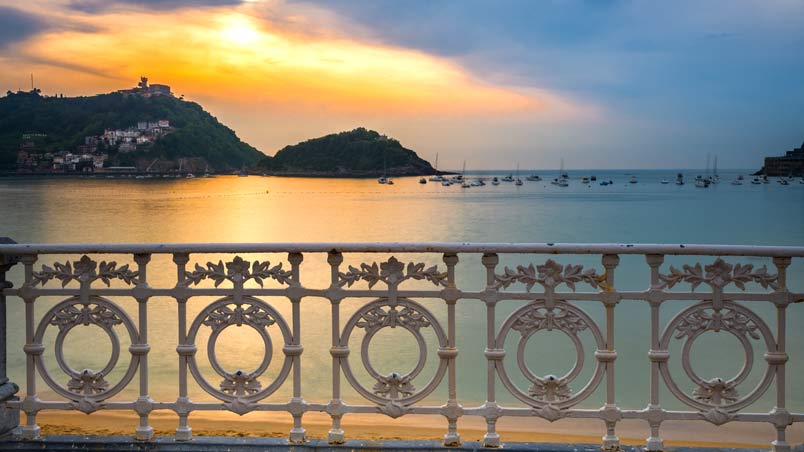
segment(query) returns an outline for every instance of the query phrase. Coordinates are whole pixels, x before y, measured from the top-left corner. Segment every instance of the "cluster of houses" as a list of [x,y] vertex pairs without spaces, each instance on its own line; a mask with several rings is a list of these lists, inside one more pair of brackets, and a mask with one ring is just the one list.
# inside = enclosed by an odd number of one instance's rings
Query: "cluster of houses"
[[149,145],[162,136],[173,131],[168,120],[138,121],[137,126],[124,129],[106,129],[102,135],[84,137],[84,143],[69,151],[46,152],[39,150],[36,141],[47,136],[43,134],[23,134],[17,158],[17,167],[19,172],[94,172],[108,166],[109,153],[129,153],[137,150],[137,146]]

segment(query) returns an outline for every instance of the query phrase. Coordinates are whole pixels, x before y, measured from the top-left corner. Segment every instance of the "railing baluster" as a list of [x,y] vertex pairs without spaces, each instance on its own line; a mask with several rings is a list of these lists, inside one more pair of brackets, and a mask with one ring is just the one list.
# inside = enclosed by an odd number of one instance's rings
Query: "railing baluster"
[[134,291],[134,296],[138,303],[139,325],[139,343],[131,345],[130,350],[133,355],[139,355],[139,367],[140,394],[135,404],[135,410],[140,417],[140,423],[136,429],[135,438],[142,441],[149,440],[154,436],[154,429],[149,424],[149,415],[152,409],[153,400],[149,396],[149,388],[148,353],[150,349],[148,342],[148,326],[147,303],[149,299],[147,292],[148,285],[146,268],[150,258],[150,254],[135,254],[134,259],[138,266],[138,277]]
[[497,291],[493,288],[495,272],[495,268],[499,261],[499,257],[495,254],[484,254],[481,260],[486,269],[486,280],[485,301],[487,308],[487,343],[485,354],[487,361],[487,395],[483,413],[487,423],[487,431],[483,438],[483,447],[500,447],[500,437],[496,430],[496,423],[500,415],[500,409],[496,402],[496,394],[495,390],[496,376],[495,368],[497,363],[504,357],[504,350],[498,350],[496,342],[496,330],[495,309],[497,301]]
[[[39,410],[39,401],[36,389],[36,357],[43,352],[43,347],[34,344],[35,325],[34,312],[34,304],[36,297],[32,295],[23,295],[23,300],[25,304],[25,330],[26,340],[24,350],[27,356],[26,361],[26,396],[22,404],[23,410],[26,414],[26,423],[22,428],[22,436],[26,439],[34,439],[39,438],[41,429],[36,423],[36,416]],[[30,288],[33,280],[33,265],[37,260],[37,255],[25,255],[20,259],[24,265],[25,281],[23,290]]]
[[651,361],[650,382],[650,400],[645,415],[650,428],[650,435],[646,442],[646,451],[662,451],[664,447],[663,441],[660,436],[659,430],[663,417],[663,413],[660,405],[659,396],[660,388],[659,384],[660,372],[660,363],[666,363],[669,357],[669,352],[661,349],[659,342],[660,328],[659,310],[663,299],[660,287],[659,268],[664,261],[664,255],[650,254],[645,256],[650,269],[651,284],[648,293],[648,300],[650,304],[651,328],[651,346],[648,355]]
[[786,440],[786,429],[791,423],[790,414],[786,408],[786,384],[785,365],[788,358],[786,351],[786,310],[790,300],[787,284],[787,268],[791,262],[791,257],[777,257],[773,259],[778,273],[778,287],[774,292],[774,302],[777,308],[777,348],[775,352],[766,354],[766,360],[775,367],[776,377],[776,405],[772,411],[772,420],[777,432],[777,437],[772,443],[773,452],[790,452],[791,446]]
[[348,347],[340,347],[340,303],[342,299],[339,284],[339,267],[343,260],[342,254],[331,250],[328,254],[327,260],[331,270],[331,281],[328,296],[331,306],[331,336],[332,340],[330,352],[332,359],[332,399],[327,407],[327,411],[333,421],[327,437],[329,444],[342,444],[345,440],[345,434],[341,426],[341,421],[343,413],[341,395],[341,359],[348,355]]
[[182,285],[186,278],[186,265],[189,261],[189,254],[183,253],[175,253],[172,258],[177,267],[177,285],[175,290],[182,290],[176,297],[178,308],[178,341],[177,352],[179,356],[179,396],[176,403],[176,412],[179,417],[179,424],[176,430],[175,437],[177,441],[188,441],[192,439],[192,429],[188,424],[188,418],[190,411],[190,400],[188,396],[188,357],[194,354],[196,350],[196,346],[187,342],[187,297],[183,293],[185,289]]
[[444,446],[460,446],[460,436],[457,430],[457,422],[462,413],[462,408],[457,399],[456,362],[458,351],[456,347],[456,322],[455,309],[459,292],[456,287],[455,274],[455,267],[459,260],[457,254],[445,254],[442,259],[447,266],[448,287],[443,291],[448,310],[448,347],[439,351],[440,356],[449,358],[448,369],[448,400],[443,411],[448,420],[448,430],[444,438]]
[[301,395],[301,359],[302,348],[300,341],[301,320],[300,313],[300,305],[301,297],[293,294],[301,285],[299,271],[299,266],[303,259],[302,253],[289,253],[288,258],[291,265],[292,277],[292,282],[291,287],[287,290],[291,293],[290,298],[292,306],[293,331],[291,347],[286,347],[286,354],[292,355],[293,361],[293,396],[291,400],[289,409],[293,417],[293,426],[290,432],[290,442],[295,443],[303,443],[306,439],[306,431],[302,424],[302,418],[306,404]]
[[615,323],[614,310],[619,301],[619,297],[614,284],[614,273],[620,259],[618,255],[603,255],[602,263],[606,271],[605,276],[604,301],[606,312],[606,340],[607,348],[605,354],[599,354],[598,359],[606,364],[606,403],[602,412],[606,428],[606,433],[602,438],[604,450],[619,450],[620,442],[615,432],[616,423],[621,419],[621,414],[615,400],[615,369],[614,362],[617,356],[614,344]]

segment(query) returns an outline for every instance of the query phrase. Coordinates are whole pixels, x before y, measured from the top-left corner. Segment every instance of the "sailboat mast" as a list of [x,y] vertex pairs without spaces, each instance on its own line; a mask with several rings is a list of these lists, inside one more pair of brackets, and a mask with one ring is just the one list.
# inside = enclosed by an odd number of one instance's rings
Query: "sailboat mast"
[[437,151],[435,162],[435,166],[436,174],[438,171],[438,163],[439,155]]

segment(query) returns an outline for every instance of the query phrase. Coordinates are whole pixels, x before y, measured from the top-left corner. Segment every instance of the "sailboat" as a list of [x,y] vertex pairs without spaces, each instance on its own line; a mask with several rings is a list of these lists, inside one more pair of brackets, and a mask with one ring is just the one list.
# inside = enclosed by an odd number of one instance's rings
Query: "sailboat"
[[386,175],[387,171],[386,163],[386,159],[385,150],[383,153],[383,164],[384,168],[382,176],[378,178],[378,183],[381,184],[388,184],[389,180]]
[[[437,174],[432,176],[428,179],[432,182],[440,182],[444,180],[444,178]],[[438,158],[439,156],[437,152],[435,162],[435,166],[436,174],[438,171]]]
[[678,185],[684,185],[683,177],[682,173],[678,173],[676,179],[675,184]]
[[519,186],[523,185],[523,181],[519,178],[519,163],[517,163],[516,172],[517,178],[516,176],[515,185]]
[[461,188],[470,188],[471,184],[468,183],[465,178],[465,171],[466,163],[464,160],[460,179],[462,182],[461,186],[463,187]]
[[714,156],[713,167],[713,173],[709,181],[713,184],[718,184],[719,182],[719,176],[717,172],[717,156]]
[[500,184],[498,177],[494,176],[491,183],[496,186]]

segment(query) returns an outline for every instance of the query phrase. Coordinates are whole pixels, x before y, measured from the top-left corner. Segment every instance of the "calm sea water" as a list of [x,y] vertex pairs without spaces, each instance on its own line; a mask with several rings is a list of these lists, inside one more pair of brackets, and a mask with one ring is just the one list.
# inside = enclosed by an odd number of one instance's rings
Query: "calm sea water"
[[[557,172],[540,172],[546,181],[466,189],[418,183],[418,178],[398,178],[393,186],[378,185],[375,180],[236,177],[182,180],[0,178],[0,234],[21,242],[212,242],[415,241],[708,243],[766,245],[804,245],[804,183],[730,186],[738,172],[721,172],[722,184],[699,190],[691,183],[695,172],[685,170],[686,186],[672,185],[676,171],[597,171],[598,180],[614,180],[610,187],[580,184],[581,172],[570,172],[572,183],[567,189],[548,184]],[[648,399],[649,310],[640,302],[624,302],[617,308],[616,331],[618,401],[627,408],[645,407]],[[330,308],[327,300],[310,298],[302,302],[303,392],[308,401],[326,402],[330,397]],[[459,396],[465,404],[481,403],[485,396],[485,309],[478,301],[462,300],[458,306]],[[154,298],[149,302],[152,382],[151,393],[158,400],[173,400],[177,396],[176,305],[172,299]],[[703,377],[730,376],[738,372],[744,356],[735,339],[713,334],[705,336],[693,350],[693,360]],[[528,362],[537,375],[564,374],[574,361],[570,340],[559,333],[538,333],[527,348]],[[371,359],[382,372],[406,371],[416,363],[415,341],[403,331],[378,333],[370,349]],[[247,370],[256,367],[263,352],[258,336],[248,329],[229,328],[218,341],[218,355],[226,368]],[[69,363],[75,368],[102,368],[111,348],[105,335],[89,327],[65,341]],[[11,298],[9,305],[10,374],[14,381],[24,382],[22,302]],[[648,271],[643,256],[623,257],[615,277],[620,290],[642,290],[648,285]],[[329,283],[325,255],[307,255],[302,266],[302,282],[309,287],[324,287]],[[481,289],[484,279],[478,256],[462,256],[457,275],[463,289]],[[155,257],[148,268],[152,286],[171,286],[176,270],[168,257]],[[789,344],[804,344],[804,305],[789,308]],[[789,378],[790,407],[804,410],[804,379]],[[793,346],[788,375],[804,375],[804,350]],[[798,259],[791,268],[790,287],[804,291],[804,264]],[[560,256],[558,261],[602,268],[598,257]],[[545,261],[547,256],[506,256],[500,266]],[[440,264],[437,256],[404,255],[401,260]],[[663,307],[663,322],[688,304],[682,301]],[[211,300],[199,298],[188,303],[191,319]],[[445,320],[443,301],[419,300]],[[600,322],[603,310],[595,303],[578,303]],[[286,299],[269,299],[288,319],[291,310]],[[774,328],[771,306],[752,304]],[[344,301],[344,321],[361,304],[358,300]],[[40,299],[35,310],[39,316],[59,300]],[[346,265],[388,257],[349,255]],[[513,301],[500,304],[500,320],[519,305]],[[135,302],[120,298],[118,302],[136,319]],[[588,355],[586,368],[577,381],[583,383],[591,374],[592,355]],[[291,395],[289,383],[271,399],[284,401]],[[599,406],[603,398],[600,389],[584,406]],[[220,379],[211,374],[200,351],[199,359],[213,385]],[[195,400],[209,399],[194,384],[190,393]],[[429,398],[436,404],[445,399],[443,387]],[[263,384],[279,370],[279,359],[275,359]],[[771,264],[768,259],[742,259],[756,266]],[[136,383],[120,397],[127,400],[136,396]],[[361,403],[359,395],[347,390],[347,402]],[[662,397],[669,407],[679,407],[666,392]],[[627,173],[637,175],[639,184],[627,184]],[[756,408],[765,409],[773,404],[766,396]],[[282,261],[286,255],[249,257]],[[756,384],[761,375],[755,370],[747,385]],[[108,380],[123,374],[125,355],[119,368]],[[190,264],[207,262],[206,256],[194,256]],[[690,259],[668,258],[668,263],[679,265]],[[433,352],[424,375],[433,370]],[[361,367],[355,353],[352,368]],[[130,262],[130,257],[117,257],[119,262]],[[275,356],[282,356],[275,340]],[[54,359],[47,366],[57,371]],[[19,282],[18,268],[12,276]],[[513,363],[508,371],[518,373]],[[680,381],[684,374],[675,368]]]

